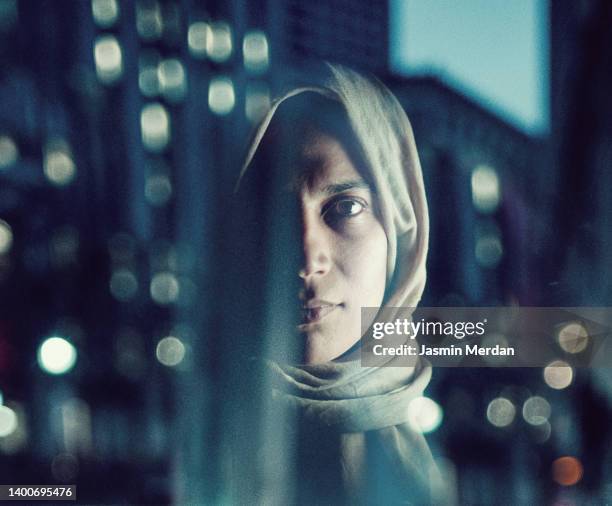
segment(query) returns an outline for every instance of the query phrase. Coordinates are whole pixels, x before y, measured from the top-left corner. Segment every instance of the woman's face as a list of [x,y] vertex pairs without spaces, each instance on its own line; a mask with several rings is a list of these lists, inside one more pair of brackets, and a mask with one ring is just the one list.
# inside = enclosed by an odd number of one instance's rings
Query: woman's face
[[300,295],[302,319],[298,329],[304,337],[305,363],[313,364],[333,360],[351,348],[361,338],[361,307],[380,307],[385,293],[387,257],[387,237],[378,216],[376,196],[352,161],[342,144],[332,136],[313,130],[297,145],[297,159],[292,186],[297,193],[301,215],[301,238],[304,256],[299,275],[303,283]]

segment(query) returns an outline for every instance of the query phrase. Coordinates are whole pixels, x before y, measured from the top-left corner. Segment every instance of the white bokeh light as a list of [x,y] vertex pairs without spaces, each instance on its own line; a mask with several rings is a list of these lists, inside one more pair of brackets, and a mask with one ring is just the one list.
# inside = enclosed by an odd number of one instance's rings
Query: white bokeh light
[[243,48],[244,64],[246,68],[252,72],[263,72],[268,68],[269,62],[269,47],[268,40],[265,33],[260,30],[252,30],[245,34],[243,42]]
[[141,112],[141,131],[143,144],[151,151],[155,152],[159,152],[167,147],[170,137],[170,117],[165,107],[161,104],[156,102],[145,105]]
[[408,422],[412,429],[421,433],[429,433],[434,431],[439,427],[442,422],[443,416],[442,408],[432,399],[425,397],[418,397],[411,400],[408,406],[409,414]]
[[500,188],[499,179],[496,171],[491,167],[484,165],[479,165],[473,170],[471,178],[472,198],[474,206],[482,213],[492,213],[497,209],[500,199]]
[[120,78],[123,72],[122,49],[117,39],[114,35],[106,34],[98,37],[95,42],[94,49],[94,57],[97,75],[101,82],[108,84],[112,84]]
[[533,396],[528,398],[523,405],[522,413],[526,422],[532,425],[540,425],[548,421],[551,414],[551,407],[547,400],[539,396]]
[[0,256],[9,252],[12,246],[13,242],[13,234],[10,225],[6,222],[0,219]]
[[168,336],[160,340],[156,348],[156,356],[159,362],[166,366],[171,367],[176,366],[182,362],[185,356],[185,346],[181,341],[181,340],[173,336]]
[[63,338],[54,336],[47,339],[40,346],[38,352],[38,362],[41,368],[47,373],[55,375],[63,374],[71,370],[75,365],[77,358],[77,350],[70,342]]
[[497,427],[506,427],[512,423],[516,414],[516,409],[513,403],[508,399],[503,397],[499,397],[492,400],[488,405],[486,415],[490,423]]
[[2,135],[0,138],[0,170],[8,168],[15,164],[19,156],[19,152],[17,146],[15,142],[12,138],[8,136]]
[[574,354],[579,353],[585,350],[589,342],[589,336],[585,326],[578,322],[572,322],[563,326],[558,333],[558,341],[561,348],[566,352]]
[[573,382],[573,369],[566,362],[559,360],[550,363],[544,368],[543,373],[544,380],[549,387],[557,390],[561,390],[568,387]]
[[50,182],[58,186],[64,186],[72,182],[76,174],[76,167],[72,157],[72,153],[70,147],[66,141],[62,139],[52,139],[47,144],[45,149],[43,165],[43,170],[46,177]]
[[218,115],[225,115],[231,112],[235,104],[235,95],[233,83],[231,79],[227,77],[215,77],[210,81],[208,95],[208,100],[209,106],[212,112]]
[[17,428],[18,420],[15,412],[8,406],[0,405],[0,437],[6,437],[13,433]]

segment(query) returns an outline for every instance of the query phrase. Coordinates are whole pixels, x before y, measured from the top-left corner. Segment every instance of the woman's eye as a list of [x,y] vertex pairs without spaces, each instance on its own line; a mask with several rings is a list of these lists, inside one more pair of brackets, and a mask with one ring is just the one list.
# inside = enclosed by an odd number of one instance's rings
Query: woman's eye
[[341,199],[331,204],[325,211],[325,215],[333,219],[350,218],[358,215],[367,207],[360,201],[353,199]]

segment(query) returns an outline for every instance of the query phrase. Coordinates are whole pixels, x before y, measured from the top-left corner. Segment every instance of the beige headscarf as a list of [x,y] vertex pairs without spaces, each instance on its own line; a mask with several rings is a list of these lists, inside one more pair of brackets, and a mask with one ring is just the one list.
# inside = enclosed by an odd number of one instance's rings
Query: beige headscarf
[[[411,429],[408,423],[410,400],[421,395],[431,376],[431,367],[424,362],[412,367],[393,367],[392,359],[385,367],[362,367],[359,360],[314,365],[291,366],[268,362],[269,369],[273,375],[273,395],[312,424],[332,429],[341,434],[342,454],[345,484],[354,491],[361,491],[367,483],[367,453],[365,449],[365,432],[376,439],[390,466],[400,473],[408,490],[414,492],[418,482],[420,491],[418,497],[422,500],[435,472],[431,455],[423,437]],[[388,242],[387,294],[384,307],[415,307],[420,299],[425,285],[429,222],[422,174],[411,125],[399,102],[382,83],[336,65],[328,65],[328,75],[314,86],[307,86],[295,89],[276,100],[257,128],[241,173],[241,178],[254,156],[277,109],[283,102],[305,92],[315,92],[340,103],[344,108],[378,198],[381,219]]]

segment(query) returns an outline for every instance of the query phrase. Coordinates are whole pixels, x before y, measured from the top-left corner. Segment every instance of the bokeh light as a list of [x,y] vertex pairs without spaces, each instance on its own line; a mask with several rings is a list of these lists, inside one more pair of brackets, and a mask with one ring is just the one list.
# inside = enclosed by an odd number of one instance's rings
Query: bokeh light
[[268,68],[269,62],[269,46],[266,34],[260,30],[251,30],[245,34],[243,42],[243,50],[244,64],[246,69],[252,72],[263,72]]
[[105,34],[98,37],[95,42],[94,49],[94,57],[97,75],[100,81],[106,84],[111,84],[117,81],[121,76],[123,72],[122,50],[117,38],[113,35],[109,34]]
[[475,250],[476,259],[480,265],[486,268],[493,268],[498,265],[503,255],[503,248],[499,234],[496,228],[492,226],[488,227],[485,227],[479,234],[476,241]]
[[159,152],[165,149],[168,144],[170,137],[170,119],[166,109],[161,103],[151,103],[144,106],[141,112],[141,133],[144,146],[152,152]]
[[[21,451],[28,441],[28,434],[26,424],[25,410],[22,404],[15,402],[8,402],[6,406],[0,406],[0,411],[5,407],[9,411],[4,411],[4,415],[0,414],[0,452],[6,454],[11,455]],[[7,432],[4,436],[1,432]]]
[[543,371],[543,376],[545,381],[548,386],[554,389],[559,390],[566,388],[573,382],[573,369],[566,362],[559,360],[552,362],[545,367]]
[[185,356],[185,346],[179,338],[172,336],[168,336],[159,341],[156,348],[156,356],[159,362],[168,367],[173,367],[181,363]]
[[98,26],[102,28],[109,28],[115,24],[119,15],[119,8],[117,0],[93,0],[91,1],[93,19]]
[[0,255],[7,254],[10,250],[12,246],[13,242],[13,235],[12,230],[9,224],[5,221],[0,219]]
[[110,290],[113,296],[118,300],[123,301],[127,301],[133,298],[136,294],[138,290],[138,281],[134,273],[128,269],[117,269],[112,273],[109,285]]
[[45,149],[43,169],[45,175],[50,182],[58,186],[64,186],[72,182],[76,174],[76,167],[72,157],[71,149],[63,139],[52,139],[47,144]]
[[19,156],[17,145],[11,137],[4,135],[0,135],[0,170],[6,169],[10,167],[15,164]]
[[408,420],[409,424],[413,430],[423,433],[429,433],[434,431],[441,425],[443,418],[443,412],[441,407],[432,399],[425,397],[418,397],[411,400],[408,406],[409,417]]
[[502,397],[498,397],[489,402],[487,407],[486,416],[490,423],[497,427],[506,427],[512,423],[516,414],[516,409],[513,403],[509,399]]
[[136,3],[136,25],[137,31],[140,37],[145,40],[150,41],[158,39],[162,35],[163,29],[163,20],[159,3],[157,0],[141,0]]
[[157,79],[159,83],[161,93],[170,101],[179,101],[184,97],[186,90],[186,77],[185,70],[182,63],[177,59],[164,59],[159,65],[157,69]]
[[271,104],[270,91],[268,85],[262,82],[260,83],[247,83],[245,101],[245,114],[248,120],[254,123],[261,119],[269,109]]
[[563,486],[571,486],[577,484],[581,479],[583,475],[583,467],[581,463],[577,458],[570,456],[565,456],[556,459],[552,465],[552,474],[554,481]]
[[188,46],[192,55],[198,58],[204,58],[207,54],[207,47],[210,42],[208,41],[212,39],[212,31],[209,25],[205,22],[199,21],[191,24],[188,29]]
[[210,25],[210,32],[207,32],[206,45],[207,54],[210,59],[218,63],[223,62],[230,58],[233,50],[231,27],[226,22],[215,22]]
[[231,112],[235,104],[235,94],[232,80],[227,77],[222,76],[214,78],[210,81],[208,95],[208,103],[211,111],[218,115],[225,115]]
[[166,305],[176,302],[180,292],[179,282],[175,275],[169,272],[161,272],[154,275],[150,284],[150,294],[152,298],[157,304]]
[[496,171],[491,167],[484,165],[479,165],[473,170],[471,178],[472,197],[473,203],[477,210],[485,214],[494,212],[498,207],[500,199],[500,188],[499,179]]
[[150,204],[154,206],[163,206],[169,201],[172,194],[172,185],[168,176],[161,174],[155,174],[147,178],[145,184],[145,197]]
[[158,77],[158,67],[161,59],[159,53],[154,50],[147,49],[143,51],[139,58],[139,71],[138,80],[139,88],[142,94],[147,97],[153,97],[159,94],[160,88]]
[[585,350],[589,341],[589,336],[587,330],[581,323],[573,322],[565,325],[558,331],[558,341],[561,348],[566,352],[574,354],[579,353]]
[[46,339],[39,348],[38,353],[38,362],[42,370],[50,374],[57,375],[66,373],[74,367],[77,359],[77,352],[75,347],[67,340],[63,338],[54,336]]
[[9,407],[4,405],[0,405],[0,438],[6,437],[13,433],[17,428],[17,416],[15,412]]
[[548,421],[551,413],[551,406],[547,400],[540,396],[532,396],[524,402],[522,411],[523,417],[528,424],[535,425],[539,425]]

